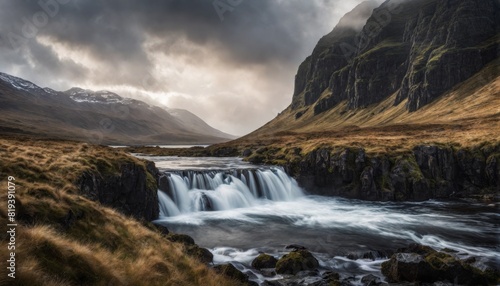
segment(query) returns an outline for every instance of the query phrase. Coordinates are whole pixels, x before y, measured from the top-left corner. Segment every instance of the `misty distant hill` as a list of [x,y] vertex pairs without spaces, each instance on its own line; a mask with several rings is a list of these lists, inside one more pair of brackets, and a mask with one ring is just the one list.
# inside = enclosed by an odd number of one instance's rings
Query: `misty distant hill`
[[54,138],[78,140],[101,144],[209,144],[227,141],[236,137],[220,131],[210,126],[197,116],[185,110],[164,108],[154,106],[138,100],[122,97],[117,94],[107,91],[95,91],[76,88],[61,92],[46,88],[42,88],[28,81],[0,72],[0,134],[28,134]]

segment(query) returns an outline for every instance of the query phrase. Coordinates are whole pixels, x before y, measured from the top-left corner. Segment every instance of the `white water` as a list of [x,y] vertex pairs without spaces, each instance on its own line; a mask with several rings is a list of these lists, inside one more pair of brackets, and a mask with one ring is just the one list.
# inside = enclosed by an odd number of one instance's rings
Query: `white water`
[[168,182],[168,189],[158,191],[160,206],[160,219],[187,213],[191,214],[203,211],[222,211],[268,204],[267,201],[292,201],[304,195],[301,189],[294,180],[287,175],[279,167],[270,169],[251,169],[239,172],[217,171],[187,171],[176,173],[168,172],[164,174]]
[[[361,285],[360,278],[369,273],[383,278],[380,272],[380,265],[387,258],[379,257],[374,261],[366,259],[347,259],[346,254],[361,254],[372,251],[395,250],[414,242],[430,246],[438,250],[453,249],[459,258],[480,257],[478,267],[500,261],[499,204],[485,204],[466,202],[449,202],[431,201],[416,203],[369,202],[304,194],[294,181],[280,169],[261,169],[230,158],[226,166],[221,158],[213,161],[215,165],[205,169],[206,162],[197,158],[188,160],[163,157],[157,164],[164,166],[169,176],[169,190],[159,191],[161,218],[155,222],[167,226],[170,230],[191,235],[200,246],[209,248],[214,255],[214,264],[229,263],[248,274],[253,281],[260,282],[282,278],[281,276],[267,277],[251,268],[251,261],[262,251],[279,258],[287,252],[283,246],[290,244],[299,244],[308,248],[320,262],[320,272],[332,270],[341,274],[341,278],[353,277],[350,285]],[[184,170],[173,171],[172,166],[187,166]],[[242,167],[235,170],[234,166]]]

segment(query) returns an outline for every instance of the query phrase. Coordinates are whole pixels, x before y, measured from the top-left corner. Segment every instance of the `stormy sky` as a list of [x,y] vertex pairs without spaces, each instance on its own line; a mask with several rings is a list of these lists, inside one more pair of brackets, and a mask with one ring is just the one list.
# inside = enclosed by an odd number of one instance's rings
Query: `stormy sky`
[[88,0],[0,0],[0,71],[24,78],[44,87],[65,90],[75,86],[96,90],[109,90],[125,96],[162,104],[172,108],[184,108],[194,113],[216,128],[235,135],[243,135],[265,124],[290,104],[295,73],[301,61],[310,54],[317,41],[337,24],[341,16],[359,4],[362,0],[187,0],[110,0],[106,1]]

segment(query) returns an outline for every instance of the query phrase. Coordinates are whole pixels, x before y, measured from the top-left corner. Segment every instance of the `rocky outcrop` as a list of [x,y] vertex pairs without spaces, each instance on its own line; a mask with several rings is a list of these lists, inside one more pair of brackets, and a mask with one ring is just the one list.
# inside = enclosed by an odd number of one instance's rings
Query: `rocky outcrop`
[[471,265],[472,260],[461,260],[447,253],[435,251],[434,249],[419,245],[412,245],[407,249],[401,249],[396,253],[387,261],[382,264],[382,273],[386,276],[388,281],[396,283],[407,282],[423,282],[432,283],[440,281],[446,281],[461,285],[489,285],[498,283],[498,272],[492,269],[483,271]]
[[466,0],[462,1],[418,0],[407,1],[391,0],[374,9],[373,2],[364,2],[342,18],[334,30],[319,41],[312,54],[299,67],[295,81],[295,88],[291,108],[296,111],[296,119],[300,118],[304,109],[313,106],[315,116],[332,108],[342,101],[346,101],[350,109],[362,108],[381,101],[396,93],[395,105],[407,99],[407,110],[414,111],[421,108],[458,84],[469,78],[490,62],[498,57],[500,22],[500,6],[496,0]]
[[201,262],[207,264],[212,263],[213,259],[213,255],[208,249],[200,247],[196,244],[193,238],[188,235],[174,233],[170,233],[164,237],[171,242],[182,244],[186,253],[187,254],[195,258]]
[[369,17],[376,6],[374,2],[370,1],[366,1],[359,5],[352,11],[344,16],[332,32],[320,39],[311,56],[307,57],[303,63],[299,66],[298,72],[295,78],[295,86],[292,104],[293,108],[298,108],[311,105],[315,103],[321,95],[324,90],[328,88],[331,75],[335,72],[347,66],[353,55],[354,54],[346,54],[346,48],[355,44],[355,37],[357,33],[361,31],[364,23]]
[[223,264],[215,266],[214,269],[216,272],[226,276],[232,279],[240,285],[249,285],[253,286],[258,284],[252,281],[249,281],[249,276],[239,270],[230,263],[226,263],[228,264]]
[[310,192],[321,195],[338,196],[368,200],[380,200],[399,201],[412,200],[419,201],[434,198],[445,198],[496,195],[500,192],[500,145],[491,145],[486,144],[473,148],[459,148],[448,146],[423,145],[414,147],[411,152],[390,154],[367,155],[363,148],[318,148],[292,161],[287,161],[284,165],[287,172],[295,177],[301,185]]
[[262,253],[253,260],[251,264],[252,266],[253,267],[257,269],[270,268],[275,268],[278,260],[272,256],[264,253]]
[[313,270],[319,267],[319,263],[317,259],[308,251],[304,249],[300,249],[298,250],[294,250],[280,258],[277,262],[276,267],[276,272],[280,274],[290,274],[294,275],[301,271]]
[[159,206],[157,192],[158,171],[152,162],[148,162],[145,166],[141,164],[133,162],[128,162],[120,165],[115,169],[111,166],[98,166],[98,170],[90,170],[83,173],[76,183],[82,195],[94,201],[98,201],[104,205],[114,208],[126,215],[130,215],[138,219],[143,219],[147,221],[151,221],[158,218],[159,212]]

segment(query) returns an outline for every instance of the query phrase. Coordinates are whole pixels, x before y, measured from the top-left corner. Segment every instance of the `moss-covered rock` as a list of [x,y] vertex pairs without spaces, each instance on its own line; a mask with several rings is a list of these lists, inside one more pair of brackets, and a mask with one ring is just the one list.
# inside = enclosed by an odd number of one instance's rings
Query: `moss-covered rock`
[[195,245],[194,239],[188,235],[182,234],[172,234],[174,233],[170,234],[166,237],[169,241],[181,243],[188,246],[193,245]]
[[275,268],[278,260],[274,257],[270,255],[263,253],[262,253],[252,261],[252,267],[257,268],[255,269],[270,268]]
[[316,269],[319,265],[318,261],[309,251],[305,250],[297,250],[285,255],[279,259],[276,265],[276,272],[280,274],[291,274],[293,275],[301,271],[308,270],[312,270]]
[[381,268],[382,272],[387,278],[389,282],[424,282],[433,283],[439,281],[452,281],[461,285],[486,285],[498,283],[498,274],[491,271],[482,271],[474,267],[466,261],[462,261],[447,253],[436,251],[430,247],[414,244],[409,247],[397,251],[403,251],[393,255],[390,260],[383,263]]
[[212,262],[213,260],[213,255],[208,249],[200,247],[197,245],[191,245],[186,248],[186,253],[191,256],[196,258],[200,261],[207,264]]
[[247,283],[249,276],[245,274],[240,271],[230,263],[226,263],[228,264],[223,264],[215,266],[214,269],[215,271],[239,282],[243,283]]

